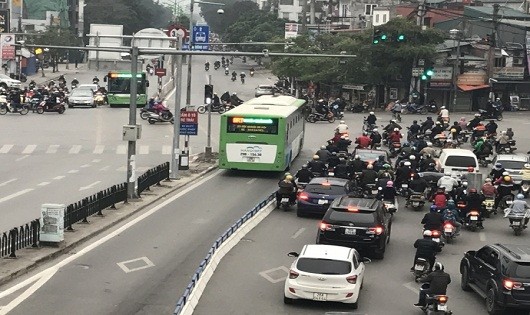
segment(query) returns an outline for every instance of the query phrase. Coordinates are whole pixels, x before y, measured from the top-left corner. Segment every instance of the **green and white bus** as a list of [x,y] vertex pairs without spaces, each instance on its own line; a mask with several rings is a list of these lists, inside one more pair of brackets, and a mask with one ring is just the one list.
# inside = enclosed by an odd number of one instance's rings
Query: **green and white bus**
[[[107,83],[107,96],[110,107],[128,107],[130,103],[130,82],[132,75],[130,71],[116,70],[118,71],[110,71],[105,78],[105,82]],[[145,72],[137,73],[138,82],[137,89],[137,107],[144,107],[147,103],[147,88],[149,85],[149,81],[147,80]]]
[[302,109],[306,101],[289,96],[271,96],[267,95],[252,99],[221,115],[219,151],[219,168],[224,169],[270,171],[282,171],[288,169],[293,161],[298,155],[302,149],[304,141],[305,122]]

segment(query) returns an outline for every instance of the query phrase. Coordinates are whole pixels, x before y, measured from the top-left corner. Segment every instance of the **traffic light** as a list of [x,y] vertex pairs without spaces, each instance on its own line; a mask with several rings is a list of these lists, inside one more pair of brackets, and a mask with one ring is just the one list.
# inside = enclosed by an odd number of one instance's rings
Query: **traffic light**
[[434,73],[434,72],[433,68],[426,68],[423,72],[421,76],[421,80],[426,81],[430,80]]
[[387,41],[388,39],[388,35],[381,30],[379,29],[374,29],[373,38],[373,44],[379,44]]
[[212,103],[213,95],[213,85],[205,85],[204,94],[204,100],[205,104],[210,104]]
[[396,41],[399,42],[403,42],[407,39],[406,38],[405,34],[401,33],[399,33],[396,38]]

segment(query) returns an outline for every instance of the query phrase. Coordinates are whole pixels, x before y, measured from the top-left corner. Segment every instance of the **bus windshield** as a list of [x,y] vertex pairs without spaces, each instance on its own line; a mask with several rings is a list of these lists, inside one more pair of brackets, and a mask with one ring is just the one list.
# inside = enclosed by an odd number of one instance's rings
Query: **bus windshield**
[[[119,77],[117,78],[111,78],[110,77],[108,87],[109,85],[108,91],[109,93],[128,94],[130,93],[130,78]],[[145,94],[146,92],[145,84],[142,84],[142,80],[138,80],[137,89],[137,93],[140,94]]]

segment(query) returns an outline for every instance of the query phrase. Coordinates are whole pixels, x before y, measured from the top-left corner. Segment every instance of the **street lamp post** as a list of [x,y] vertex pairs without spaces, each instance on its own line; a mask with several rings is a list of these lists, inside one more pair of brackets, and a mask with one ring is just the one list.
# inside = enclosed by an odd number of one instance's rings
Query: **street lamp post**
[[453,29],[449,31],[452,39],[457,40],[457,46],[456,57],[454,66],[453,71],[452,81],[453,87],[453,106],[452,108],[453,112],[456,108],[457,98],[458,85],[457,87],[457,78],[458,80],[457,72],[459,72],[460,67],[460,52],[461,34],[460,30],[456,29]]

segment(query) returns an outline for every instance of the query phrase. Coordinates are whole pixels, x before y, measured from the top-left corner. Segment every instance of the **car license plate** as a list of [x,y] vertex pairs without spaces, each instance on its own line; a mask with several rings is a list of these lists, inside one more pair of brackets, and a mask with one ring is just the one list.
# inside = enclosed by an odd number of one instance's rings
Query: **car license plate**
[[378,194],[378,190],[377,189],[373,189],[372,192],[373,195],[377,195]]
[[478,216],[470,216],[470,220],[475,221],[479,220],[478,219]]
[[281,201],[281,203],[284,203],[289,202],[289,198],[282,198]]
[[246,157],[247,162],[255,162],[255,157]]
[[447,305],[438,305],[437,309],[439,310],[437,311],[447,311]]
[[323,205],[328,203],[328,200],[323,199],[319,199],[318,202],[319,205]]
[[415,206],[419,206],[419,202],[413,202],[412,205]]
[[334,176],[334,172],[328,172],[328,176],[334,177],[332,176]]
[[445,228],[444,231],[447,233],[452,233],[452,230],[454,229],[447,227],[449,228]]
[[320,301],[327,301],[327,294],[323,293],[314,293],[313,298],[313,300]]
[[514,226],[518,226],[522,223],[519,221],[513,221],[512,225],[513,224]]
[[438,243],[440,242],[440,238],[432,238],[432,240]]
[[416,264],[414,269],[418,271],[423,271],[424,269],[424,265],[422,265]]
[[350,228],[345,228],[345,234],[348,235],[356,235],[356,229]]
[[510,205],[514,202],[511,200],[507,200],[506,203],[508,205]]
[[408,184],[402,184],[402,188],[408,188]]

